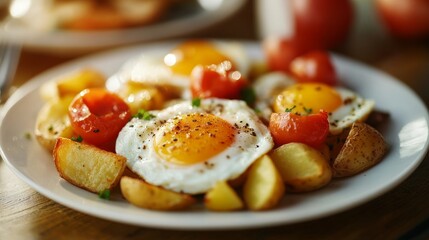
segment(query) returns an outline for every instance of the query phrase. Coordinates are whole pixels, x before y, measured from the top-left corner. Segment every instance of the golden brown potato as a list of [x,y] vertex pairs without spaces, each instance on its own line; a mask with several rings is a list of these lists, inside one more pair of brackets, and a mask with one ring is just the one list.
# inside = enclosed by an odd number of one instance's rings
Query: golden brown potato
[[219,181],[210,191],[205,194],[204,201],[205,207],[210,210],[217,211],[231,211],[243,209],[244,205],[241,199],[237,194],[232,187],[229,186],[227,182],[223,181]]
[[147,86],[129,81],[126,83],[118,90],[117,94],[127,103],[130,108],[132,114],[136,114],[140,109],[149,110],[160,109],[163,105],[166,99],[165,95],[162,90],[156,87]]
[[87,88],[95,88],[104,87],[105,85],[106,78],[103,74],[96,70],[91,68],[84,68],[68,73],[60,78],[46,83],[42,86],[40,91],[42,98],[48,101],[56,101],[56,99],[61,98],[68,96],[73,96],[73,97],[81,91]]
[[77,186],[92,192],[98,193],[107,189],[112,189],[119,181],[124,171],[126,164],[126,159],[123,157],[114,153],[103,150],[96,147],[64,138],[58,138],[53,151],[53,155],[56,168],[62,178]]
[[367,124],[363,123],[354,123],[351,128],[346,139],[339,152],[332,164],[335,177],[345,177],[354,175],[363,171],[373,166],[382,160],[383,156],[388,152],[388,145],[383,136],[376,130]]
[[305,192],[315,190],[321,188],[330,182],[332,176],[332,172],[329,163],[319,151],[305,144],[299,143],[287,143],[273,150],[270,155],[274,162],[282,177],[284,182],[290,191],[295,192]]
[[278,171],[273,163],[271,159],[268,155],[264,155],[253,163],[249,170],[247,178],[243,188],[243,197],[248,208],[252,210],[264,210],[274,208],[278,203],[283,196],[285,191],[285,187],[281,177]]
[[55,101],[51,101],[46,103],[39,112],[36,121],[35,129],[34,133],[38,142],[45,148],[49,151],[52,151],[54,147],[56,139],[59,137],[72,138],[73,132],[70,121],[68,115],[68,107],[71,101],[72,101],[72,97],[66,97]]
[[130,203],[139,207],[155,210],[181,210],[186,208],[190,206],[196,202],[196,201],[191,195],[179,193],[167,190],[163,188],[152,185],[147,183],[141,179],[123,176],[120,182],[120,186],[122,194]]

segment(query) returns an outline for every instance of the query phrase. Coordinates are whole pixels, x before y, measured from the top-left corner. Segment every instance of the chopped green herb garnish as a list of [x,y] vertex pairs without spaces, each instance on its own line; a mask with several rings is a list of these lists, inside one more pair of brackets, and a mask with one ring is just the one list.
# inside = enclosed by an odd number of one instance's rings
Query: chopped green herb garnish
[[287,108],[286,107],[285,112],[292,112],[292,110],[296,108],[296,105],[295,105],[291,108]]
[[82,142],[83,140],[82,136],[78,135],[80,136],[74,137],[73,137],[70,139],[76,142]]
[[312,109],[310,108],[303,107],[305,112],[308,114],[311,114],[312,113]]
[[256,94],[253,88],[249,87],[244,87],[240,92],[240,99],[246,102],[248,106],[253,106],[256,100]]
[[156,117],[154,116],[156,115],[154,115],[147,111],[143,109],[139,109],[137,113],[132,117],[137,118],[145,120],[150,120]]
[[110,198],[110,190],[108,189],[106,189],[100,192],[99,193],[99,198],[109,200]]
[[51,124],[48,129],[49,132],[51,132],[55,129],[54,128]]
[[25,138],[29,140],[33,137],[32,136],[31,133],[27,132],[25,134]]
[[201,103],[201,99],[199,98],[195,98],[193,99],[192,100],[192,107],[200,107]]

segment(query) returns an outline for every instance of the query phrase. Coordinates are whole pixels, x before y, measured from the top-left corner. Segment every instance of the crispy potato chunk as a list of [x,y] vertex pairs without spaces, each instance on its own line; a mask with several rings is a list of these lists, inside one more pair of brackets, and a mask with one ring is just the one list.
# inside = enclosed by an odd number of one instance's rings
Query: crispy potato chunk
[[102,150],[96,147],[82,143],[76,142],[66,138],[58,138],[53,151],[53,155],[56,168],[62,178],[77,186],[92,192],[98,193],[107,189],[111,189],[117,185],[124,171],[126,164],[126,159],[123,157],[114,153]]
[[232,187],[229,186],[227,182],[223,181],[219,181],[210,191],[206,193],[204,200],[205,207],[210,210],[217,211],[228,211],[239,210],[244,207],[243,201],[241,199],[237,194]]
[[179,193],[167,190],[163,188],[152,185],[147,183],[141,179],[123,176],[120,182],[120,186],[122,194],[130,203],[139,207],[155,210],[181,210],[186,208],[190,206],[196,202],[196,201],[191,195]]
[[68,106],[72,100],[72,97],[66,97],[55,101],[51,101],[46,103],[39,112],[37,117],[36,122],[34,133],[38,142],[46,149],[51,152],[53,149],[57,138],[60,137],[70,138],[73,134],[73,132],[70,121],[68,117]]
[[299,143],[288,143],[274,149],[270,155],[273,161],[280,173],[288,189],[293,192],[305,192],[318,189],[324,186],[330,182],[332,175],[331,169],[327,159],[317,150],[305,144]]
[[285,191],[285,187],[281,177],[278,171],[273,163],[271,159],[268,155],[264,155],[253,163],[249,170],[247,178],[243,188],[243,197],[248,208],[252,210],[265,210],[270,209],[275,207],[283,196]]
[[73,97],[81,91],[87,88],[93,88],[104,87],[106,78],[103,74],[96,70],[91,68],[84,68],[72,72],[60,77],[61,78],[46,83],[42,86],[40,91],[42,98],[48,101],[54,100],[68,96],[73,96]]
[[388,145],[383,136],[377,130],[365,123],[357,123],[359,122],[353,124],[342,147],[332,164],[335,177],[345,177],[354,175],[363,171],[379,163],[388,150]]

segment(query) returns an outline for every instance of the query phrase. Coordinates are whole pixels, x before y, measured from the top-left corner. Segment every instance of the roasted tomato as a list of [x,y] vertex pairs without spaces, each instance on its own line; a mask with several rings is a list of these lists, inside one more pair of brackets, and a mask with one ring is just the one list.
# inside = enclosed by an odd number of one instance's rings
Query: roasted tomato
[[232,63],[228,61],[225,61],[218,65],[213,65],[205,66],[199,65],[194,68],[191,74],[191,90],[193,97],[204,98],[212,98],[210,97],[229,99],[236,99],[240,97],[240,93],[243,88],[247,85],[247,80],[243,77],[241,73],[233,68]]
[[317,82],[322,83],[333,86],[337,84],[337,78],[335,69],[328,52],[324,51],[313,51],[296,58],[291,62],[290,67],[291,74],[295,77],[298,82]]
[[103,89],[85,89],[76,96],[70,105],[68,113],[74,131],[78,136],[82,137],[83,141],[88,143],[107,150],[113,151],[116,139],[121,129],[131,118],[131,114],[128,105],[119,97],[115,94]]
[[313,147],[320,147],[321,144],[324,143],[329,132],[328,114],[324,111],[319,111],[321,112],[304,116],[295,114],[290,112],[278,113],[273,113],[270,118],[269,125],[269,129],[276,145],[281,145],[292,142],[298,142],[306,144]]

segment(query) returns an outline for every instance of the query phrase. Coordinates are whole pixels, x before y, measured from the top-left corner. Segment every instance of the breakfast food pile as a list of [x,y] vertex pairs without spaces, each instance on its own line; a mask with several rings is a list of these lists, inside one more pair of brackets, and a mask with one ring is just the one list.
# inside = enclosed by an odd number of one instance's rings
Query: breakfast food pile
[[[94,68],[87,67],[68,73],[44,84],[41,89],[41,95],[46,101],[37,118],[35,134],[39,143],[53,154],[55,164],[60,176],[72,184],[105,197],[114,188],[120,189],[122,196],[133,205],[152,210],[183,210],[200,202],[211,211],[230,211],[243,209],[262,210],[275,208],[288,194],[314,191],[328,185],[334,178],[354,176],[380,162],[388,150],[388,145],[380,132],[369,121],[375,113],[379,123],[386,120],[386,114],[378,114],[373,101],[362,97],[344,86],[337,77],[329,53],[322,51],[313,52],[297,57],[291,64],[291,71],[270,71],[270,65],[263,61],[250,59],[241,43],[197,40],[188,40],[163,53],[144,53],[129,60],[114,74],[107,77]],[[308,68],[314,69],[319,74],[309,74]]]

